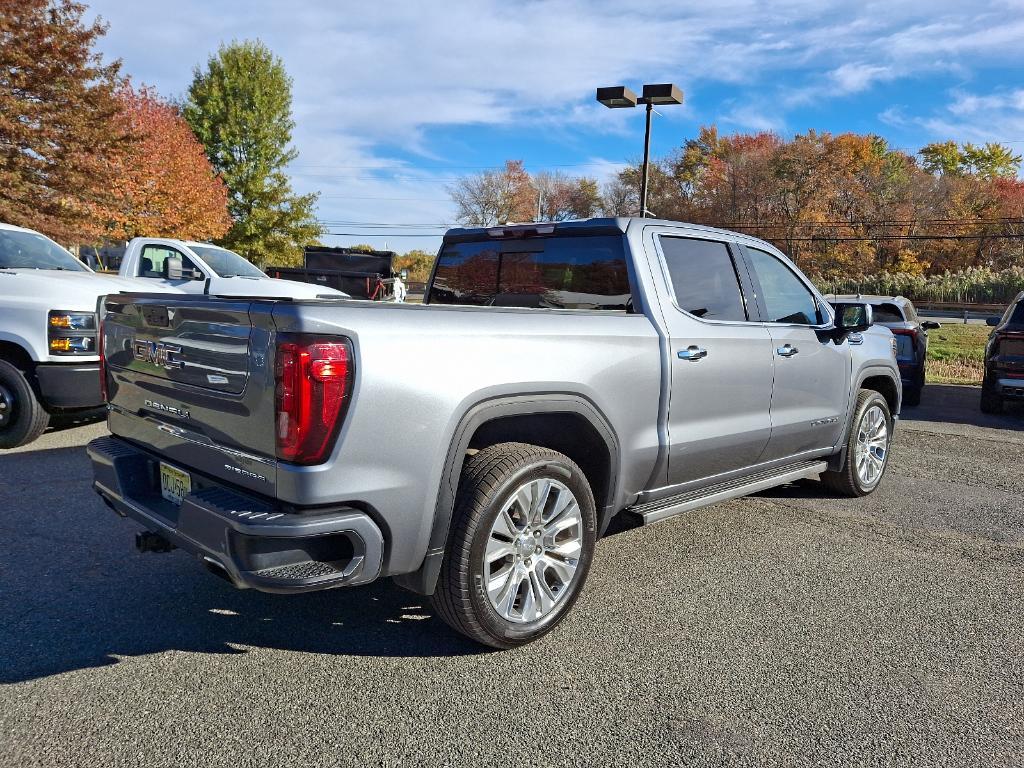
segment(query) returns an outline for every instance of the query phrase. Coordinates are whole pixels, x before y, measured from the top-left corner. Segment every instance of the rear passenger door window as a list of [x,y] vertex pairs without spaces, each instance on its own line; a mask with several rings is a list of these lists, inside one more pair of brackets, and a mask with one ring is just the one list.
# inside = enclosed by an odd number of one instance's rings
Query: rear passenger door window
[[817,301],[812,293],[790,268],[775,256],[764,251],[749,246],[746,248],[761,287],[761,294],[767,313],[766,322],[809,326],[822,324],[824,319]]
[[703,320],[731,321],[746,322],[748,317],[735,263],[726,243],[710,240],[669,236],[660,236],[660,243],[677,306],[687,313]]

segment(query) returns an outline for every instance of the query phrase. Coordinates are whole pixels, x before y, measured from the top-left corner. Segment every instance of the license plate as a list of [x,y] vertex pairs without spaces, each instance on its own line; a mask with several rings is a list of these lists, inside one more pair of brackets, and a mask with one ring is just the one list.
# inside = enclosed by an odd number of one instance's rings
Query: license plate
[[176,468],[161,462],[160,467],[160,477],[161,491],[163,498],[175,504],[180,506],[184,498],[191,490],[191,479],[188,474]]

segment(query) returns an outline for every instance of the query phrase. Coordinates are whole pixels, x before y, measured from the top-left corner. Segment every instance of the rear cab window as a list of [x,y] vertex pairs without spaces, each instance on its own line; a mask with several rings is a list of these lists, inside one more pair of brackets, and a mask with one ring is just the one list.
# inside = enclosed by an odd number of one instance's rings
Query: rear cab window
[[898,305],[890,303],[881,303],[873,306],[873,321],[879,323],[901,323],[905,321],[904,316]]
[[1024,326],[1024,299],[1020,299],[1015,305],[1011,305],[1007,313],[1008,320],[1008,324],[1019,326]]
[[553,309],[629,311],[633,305],[624,239],[621,235],[556,236],[445,243],[439,256],[427,303],[435,304]]

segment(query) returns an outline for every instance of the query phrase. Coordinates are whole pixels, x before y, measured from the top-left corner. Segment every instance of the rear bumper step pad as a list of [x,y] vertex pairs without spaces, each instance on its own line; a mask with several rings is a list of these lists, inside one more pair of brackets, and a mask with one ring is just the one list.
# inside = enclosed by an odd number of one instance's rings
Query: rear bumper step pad
[[185,497],[179,509],[162,499],[157,478],[158,457],[115,437],[100,437],[87,445],[94,472],[94,489],[115,512],[138,522],[227,576],[235,586],[269,592],[294,593],[367,583],[380,575],[384,546],[380,529],[365,512],[347,507],[301,512],[287,512],[214,481],[204,482]]

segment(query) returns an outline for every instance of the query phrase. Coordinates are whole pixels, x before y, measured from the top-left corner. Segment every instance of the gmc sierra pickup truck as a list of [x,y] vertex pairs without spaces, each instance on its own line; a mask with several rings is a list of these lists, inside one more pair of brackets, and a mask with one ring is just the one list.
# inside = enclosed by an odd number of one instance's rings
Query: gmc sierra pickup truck
[[873,492],[885,472],[902,389],[892,333],[871,323],[871,307],[856,303],[829,305],[786,256],[766,242],[731,232],[667,221],[622,218],[451,230],[445,235],[423,305],[151,295],[108,297],[101,318],[110,433],[89,444],[97,492],[112,509],[141,523],[140,550],[183,549],[236,586],[286,594],[365,583],[387,576],[431,599],[437,613],[456,630],[484,644],[503,649],[526,643],[553,629],[575,602],[590,569],[596,541],[618,513],[646,523],[795,480],[820,477],[833,492],[857,496]]

